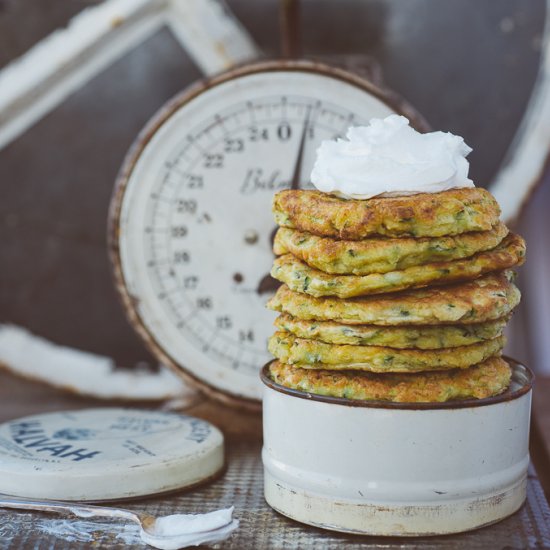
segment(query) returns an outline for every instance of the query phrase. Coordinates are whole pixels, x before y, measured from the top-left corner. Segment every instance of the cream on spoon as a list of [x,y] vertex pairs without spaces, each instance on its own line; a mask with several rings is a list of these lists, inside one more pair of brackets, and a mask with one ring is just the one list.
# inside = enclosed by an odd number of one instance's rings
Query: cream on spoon
[[102,517],[117,518],[136,523],[141,526],[140,535],[142,540],[147,544],[161,550],[173,550],[208,543],[215,543],[225,540],[238,527],[239,521],[232,518],[233,507],[204,514],[178,514],[157,518],[129,510],[59,501],[42,501],[0,496],[0,508],[7,508],[25,510],[32,510],[70,514],[82,518]]

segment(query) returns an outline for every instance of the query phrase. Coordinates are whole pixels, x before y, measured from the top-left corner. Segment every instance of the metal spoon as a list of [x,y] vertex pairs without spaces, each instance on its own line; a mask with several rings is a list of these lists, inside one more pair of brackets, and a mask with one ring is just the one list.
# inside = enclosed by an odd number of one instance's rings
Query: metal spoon
[[180,548],[187,545],[188,538],[199,537],[206,542],[224,538],[230,534],[238,525],[238,520],[231,520],[232,509],[227,510],[226,518],[220,517],[219,521],[212,523],[211,528],[205,531],[183,532],[166,535],[157,531],[157,520],[161,521],[172,516],[157,517],[124,509],[89,505],[77,504],[70,502],[41,500],[34,500],[19,498],[8,498],[0,496],[0,508],[5,508],[71,514],[80,518],[102,517],[119,518],[138,524],[141,528],[143,540],[149,544],[158,548]]

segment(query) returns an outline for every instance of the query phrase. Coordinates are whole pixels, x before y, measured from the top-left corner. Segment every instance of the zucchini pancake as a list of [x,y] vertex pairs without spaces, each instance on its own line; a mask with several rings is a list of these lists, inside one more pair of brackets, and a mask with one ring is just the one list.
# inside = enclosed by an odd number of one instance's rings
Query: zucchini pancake
[[297,365],[303,368],[335,370],[364,370],[374,372],[419,372],[431,370],[446,370],[456,368],[466,368],[481,362],[501,351],[504,345],[504,337],[499,337],[474,344],[447,349],[443,348],[434,350],[394,349],[389,347],[357,345],[340,345],[328,344],[314,340],[300,339],[286,333],[277,332],[269,340],[268,349],[278,359],[286,364]]
[[273,213],[278,226],[273,243],[274,261],[271,276],[283,283],[266,306],[280,314],[275,323],[277,331],[269,340],[268,349],[276,359],[267,367],[274,383],[303,392],[355,400],[376,400],[417,403],[491,397],[507,390],[511,379],[511,368],[501,356],[505,341],[503,331],[521,297],[511,269],[525,262],[525,241],[502,224],[499,205],[489,191],[476,187],[468,177],[468,148],[460,137],[439,131],[425,136],[406,126],[406,119],[389,117],[366,127],[350,130],[346,139],[324,142],[319,149],[311,179],[317,190],[290,189],[278,192],[273,199]]
[[361,241],[341,240],[319,237],[310,233],[280,227],[276,234],[273,247],[275,255],[280,256],[289,253],[312,267],[331,274],[368,275],[372,273],[385,273],[430,263],[454,260],[470,257],[477,253],[494,249],[508,235],[508,228],[500,222],[494,228],[488,231],[475,232],[446,237],[414,239],[409,237],[398,239],[381,237],[377,238],[372,237]]
[[365,372],[358,373],[346,371],[339,372],[323,370],[309,370],[297,368],[277,361],[272,362],[268,368],[273,382],[286,387],[314,394],[360,400],[374,400],[398,402],[443,402],[454,399],[484,398],[499,394],[506,390],[510,382],[511,369],[506,361],[498,357],[492,357],[481,364],[465,369],[426,373],[406,374],[377,374]]
[[393,292],[410,288],[421,288],[431,284],[438,285],[471,279],[492,271],[522,264],[525,253],[525,244],[522,238],[514,234],[509,234],[499,245],[492,250],[481,252],[469,258],[451,261],[431,263],[407,268],[401,271],[394,271],[383,273],[372,273],[368,275],[332,275],[311,267],[291,254],[285,254],[275,260],[271,273],[274,278],[286,284],[292,290],[316,296],[336,296],[342,298],[349,298],[374,294]]
[[438,237],[459,234],[472,231],[488,231],[499,223],[500,208],[492,195],[485,188],[468,188],[453,189],[439,193],[424,193],[408,196],[376,198],[365,200],[348,200],[316,191],[306,190],[285,190],[276,194],[273,204],[274,220],[281,226],[309,232],[324,237],[355,240],[363,239],[373,235],[393,237]]
[[432,325],[383,327],[372,325],[346,325],[331,321],[311,321],[299,319],[283,313],[275,321],[276,328],[280,331],[285,331],[299,338],[315,340],[331,344],[339,344],[381,346],[402,349],[431,349],[450,348],[469,345],[501,336],[509,318],[505,317],[491,321],[474,324],[450,325]]
[[474,280],[457,284],[381,295],[375,295],[347,300],[330,297],[318,298],[299,292],[292,291],[285,285],[281,286],[267,305],[270,309],[286,313],[303,320],[332,320],[343,324],[360,325],[368,324],[384,326],[411,325],[437,325],[478,323],[498,319],[508,315],[519,302],[520,292],[512,281],[513,275],[510,271],[492,273]]

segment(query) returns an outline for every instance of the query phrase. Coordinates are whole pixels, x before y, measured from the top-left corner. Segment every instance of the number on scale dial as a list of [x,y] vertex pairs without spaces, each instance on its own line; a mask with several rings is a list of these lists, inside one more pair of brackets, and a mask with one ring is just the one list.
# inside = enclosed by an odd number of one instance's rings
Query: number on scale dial
[[125,302],[138,329],[160,358],[187,371],[197,382],[217,394],[255,400],[262,396],[258,373],[270,357],[265,347],[275,315],[264,307],[275,286],[268,275],[273,259],[271,242],[274,225],[270,205],[275,191],[289,187],[297,168],[302,187],[307,187],[316,149],[322,140],[343,136],[350,125],[366,124],[371,117],[382,117],[396,111],[370,90],[332,74],[309,70],[246,71],[182,96],[154,120],[126,162],[114,201],[114,232],[118,247],[118,277]]

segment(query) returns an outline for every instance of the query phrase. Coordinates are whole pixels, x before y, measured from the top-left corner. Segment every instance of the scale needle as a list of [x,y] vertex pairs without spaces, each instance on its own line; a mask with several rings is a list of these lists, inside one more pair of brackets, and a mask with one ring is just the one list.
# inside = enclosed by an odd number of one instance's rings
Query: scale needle
[[[302,167],[302,162],[304,154],[307,131],[309,127],[309,123],[311,111],[311,106],[308,106],[307,112],[305,117],[297,155],[294,166],[294,169],[290,183],[290,189],[297,190],[300,186]],[[257,293],[260,294],[276,291],[281,284],[281,283],[268,274],[261,279],[257,289]],[[272,247],[278,227],[275,227],[270,236]]]
[[[302,167],[302,162],[304,154],[307,131],[309,127],[309,123],[311,111],[311,105],[307,107],[307,112],[305,117],[296,160],[294,165],[294,169],[290,183],[290,189],[297,190],[300,186]],[[276,227],[271,233],[270,237],[271,245],[273,244],[278,227]]]
[[303,127],[298,151],[294,167],[294,171],[292,176],[290,188],[294,190],[298,189],[300,185],[301,174],[302,170],[302,161],[304,153],[306,137],[307,131],[309,127],[309,122],[311,111],[311,104],[308,108]]

